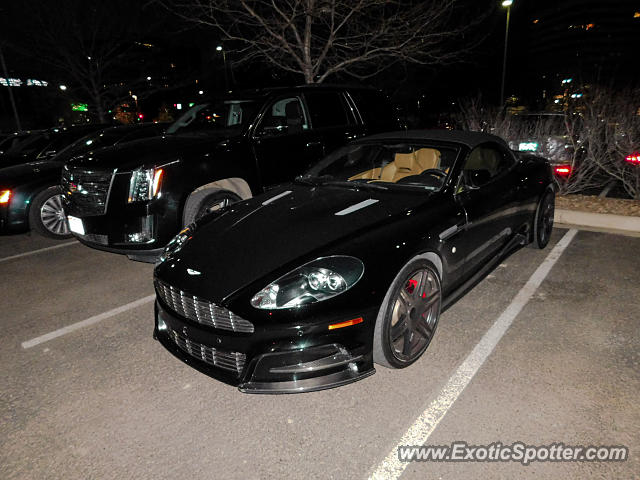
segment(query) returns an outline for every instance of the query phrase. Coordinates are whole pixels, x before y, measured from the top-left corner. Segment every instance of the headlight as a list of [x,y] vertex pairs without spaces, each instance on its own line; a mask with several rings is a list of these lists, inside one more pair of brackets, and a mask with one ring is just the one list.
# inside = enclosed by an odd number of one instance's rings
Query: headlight
[[158,196],[160,189],[160,185],[163,173],[163,169],[159,168],[153,169],[137,169],[132,172],[130,180],[130,186],[128,200],[129,203],[140,201],[150,200]]
[[162,262],[168,259],[168,258],[181,250],[186,242],[191,239],[193,231],[191,227],[188,227],[183,230],[171,240],[169,242],[165,247],[160,257],[160,261]]
[[346,291],[358,282],[364,271],[364,265],[359,259],[347,256],[333,256],[318,258],[286,274],[270,284],[256,294],[251,300],[251,306],[260,309],[285,309],[322,301],[338,295]]

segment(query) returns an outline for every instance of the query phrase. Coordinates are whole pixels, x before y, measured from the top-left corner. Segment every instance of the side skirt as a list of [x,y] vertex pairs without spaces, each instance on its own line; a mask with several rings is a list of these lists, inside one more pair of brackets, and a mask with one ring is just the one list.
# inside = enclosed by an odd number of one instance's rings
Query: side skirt
[[494,258],[473,275],[459,287],[448,295],[443,303],[442,310],[444,312],[481,281],[505,258],[516,249],[527,244],[528,240],[526,234],[518,233],[494,256]]

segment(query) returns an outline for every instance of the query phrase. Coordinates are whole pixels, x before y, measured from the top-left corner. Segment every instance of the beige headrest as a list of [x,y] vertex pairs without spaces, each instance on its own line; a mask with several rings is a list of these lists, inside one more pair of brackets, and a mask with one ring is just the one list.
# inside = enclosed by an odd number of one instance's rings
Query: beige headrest
[[419,166],[421,171],[428,169],[438,168],[440,164],[440,151],[430,148],[423,148],[416,151],[415,154],[416,160]]
[[414,153],[396,153],[394,161],[396,167],[399,168],[409,169],[413,169],[415,164],[415,160]]

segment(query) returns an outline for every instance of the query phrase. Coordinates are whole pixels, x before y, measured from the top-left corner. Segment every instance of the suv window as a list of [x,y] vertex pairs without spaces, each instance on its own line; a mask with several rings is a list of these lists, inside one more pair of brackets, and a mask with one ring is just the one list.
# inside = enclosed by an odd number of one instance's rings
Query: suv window
[[464,183],[475,187],[479,187],[488,183],[499,175],[507,170],[512,166],[514,162],[513,158],[496,146],[482,145],[475,148],[469,155],[463,168],[462,175]]
[[312,126],[315,129],[347,125],[354,122],[352,118],[351,123],[348,118],[344,97],[338,92],[322,91],[305,93],[305,95],[311,118]]
[[290,97],[276,100],[268,107],[258,130],[258,135],[269,136],[299,133],[309,128],[307,117],[301,103],[300,99],[296,97]]

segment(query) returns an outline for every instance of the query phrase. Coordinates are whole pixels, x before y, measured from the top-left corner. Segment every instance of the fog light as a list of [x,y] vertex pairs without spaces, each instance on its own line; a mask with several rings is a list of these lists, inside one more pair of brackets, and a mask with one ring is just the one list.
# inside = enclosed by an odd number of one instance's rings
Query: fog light
[[158,331],[165,331],[167,330],[167,326],[165,322],[161,319],[163,318],[158,317],[157,323],[157,327]]
[[125,238],[127,243],[149,243],[153,240],[152,215],[148,215],[141,218],[140,223],[139,231],[134,233],[128,233]]

